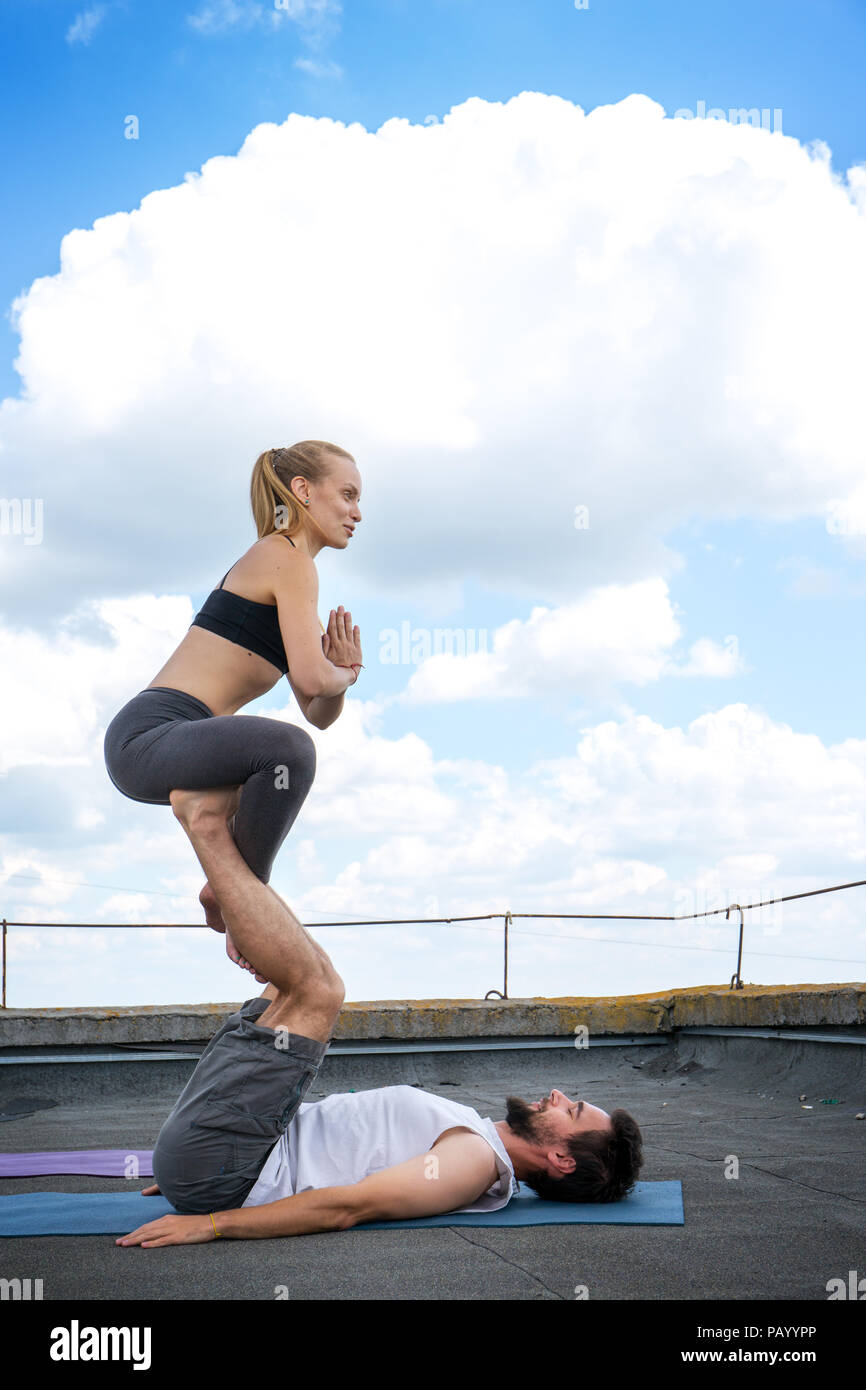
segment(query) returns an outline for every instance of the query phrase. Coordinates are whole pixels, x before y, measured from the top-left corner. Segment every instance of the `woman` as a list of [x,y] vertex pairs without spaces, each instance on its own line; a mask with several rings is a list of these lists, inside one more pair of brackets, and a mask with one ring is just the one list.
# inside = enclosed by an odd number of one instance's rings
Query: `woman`
[[[148,686],[125,705],[109,724],[104,739],[105,766],[115,787],[133,800],[169,806],[171,790],[240,787],[239,806],[230,824],[238,850],[255,875],[267,884],[276,856],[312,784],[315,772],[315,745],[307,733],[292,723],[234,712],[271,689],[285,673],[307,722],[325,730],[341,714],[345,690],[357,680],[362,661],[359,630],[343,607],[331,611],[327,631],[317,617],[318,579],[314,558],[324,546],[345,550],[359,520],[360,476],[351,454],[324,441],[305,441],[288,448],[269,449],[255,461],[250,500],[259,537],[208,598],[178,647]],[[208,882],[200,895],[208,925],[225,934],[229,957],[265,982],[235,948]]]

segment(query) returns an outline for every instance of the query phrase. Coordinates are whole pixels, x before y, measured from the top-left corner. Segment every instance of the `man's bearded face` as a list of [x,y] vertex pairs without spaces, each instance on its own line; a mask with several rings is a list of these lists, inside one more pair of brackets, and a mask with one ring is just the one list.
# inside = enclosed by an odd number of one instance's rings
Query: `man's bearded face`
[[547,1102],[543,1102],[541,1109],[534,1109],[521,1098],[508,1096],[506,1100],[507,1109],[506,1122],[515,1134],[529,1142],[541,1145],[554,1142],[562,1137],[560,1128],[553,1124],[545,1116],[544,1112]]

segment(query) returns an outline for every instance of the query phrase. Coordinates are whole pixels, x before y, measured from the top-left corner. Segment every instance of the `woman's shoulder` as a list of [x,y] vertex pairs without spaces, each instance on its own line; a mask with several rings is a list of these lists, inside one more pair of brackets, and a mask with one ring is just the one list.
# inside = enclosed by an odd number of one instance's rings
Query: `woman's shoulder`
[[308,564],[313,565],[313,559],[304,548],[298,545],[292,537],[285,531],[276,531],[266,536],[258,539],[250,548],[247,554],[251,556],[260,556],[262,560],[269,564],[282,561],[290,557],[296,557],[302,564],[305,560]]
[[[256,567],[261,581],[268,586],[277,605],[301,603],[302,607],[308,604],[317,605],[319,596],[319,576],[313,559],[304,548],[294,545],[286,532],[276,532],[255,542],[249,554],[258,551],[260,558]],[[326,630],[318,618],[321,629]]]
[[300,612],[312,607],[322,633],[327,631],[316,610],[319,598],[319,577],[313,558],[304,548],[295,546],[286,532],[276,532],[259,540],[252,548],[263,547],[262,573],[272,593],[273,599],[281,613],[287,608],[293,611],[298,604]]
[[304,574],[315,576],[317,572],[312,558],[306,550],[296,544],[286,532],[274,532],[255,541],[238,563],[245,563],[249,568],[249,572],[264,580],[277,580],[282,576]]
[[312,559],[306,551],[291,544],[285,533],[275,532],[256,541],[237,559],[224,576],[223,586],[253,601],[271,603],[287,598],[298,592],[309,593],[318,588],[318,575]]

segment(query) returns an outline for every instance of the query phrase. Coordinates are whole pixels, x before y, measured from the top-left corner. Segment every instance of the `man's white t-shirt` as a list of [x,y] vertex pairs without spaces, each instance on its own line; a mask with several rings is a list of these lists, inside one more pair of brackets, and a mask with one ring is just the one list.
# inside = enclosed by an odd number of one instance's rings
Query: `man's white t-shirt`
[[484,1195],[472,1204],[454,1210],[478,1212],[503,1208],[518,1190],[513,1166],[493,1121],[467,1106],[405,1084],[357,1092],[334,1094],[318,1102],[302,1103],[268,1157],[261,1174],[243,1204],[244,1208],[272,1202],[311,1188],[350,1185],[375,1172],[428,1152],[441,1133],[456,1126],[465,1126],[482,1136],[491,1145],[499,1175]]

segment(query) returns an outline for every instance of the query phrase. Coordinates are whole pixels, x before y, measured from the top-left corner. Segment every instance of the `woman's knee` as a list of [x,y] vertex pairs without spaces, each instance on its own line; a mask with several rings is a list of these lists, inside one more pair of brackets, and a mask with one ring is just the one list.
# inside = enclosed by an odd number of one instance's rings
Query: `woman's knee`
[[272,753],[275,775],[286,779],[285,785],[296,791],[303,789],[305,795],[314,782],[316,770],[316,748],[314,742],[303,730],[294,729],[290,736],[282,739]]
[[299,767],[307,770],[311,781],[315,774],[317,755],[315,742],[307,732],[293,725],[290,745],[292,758]]

